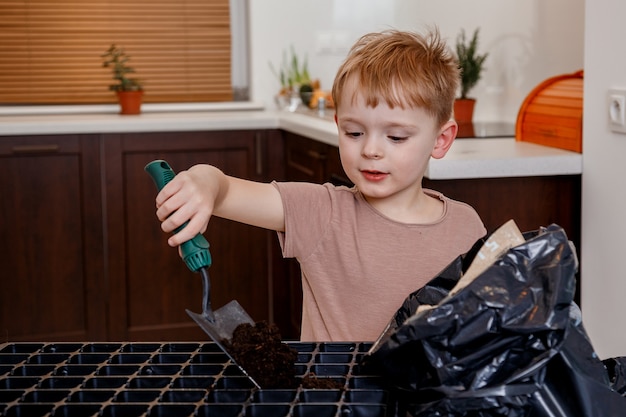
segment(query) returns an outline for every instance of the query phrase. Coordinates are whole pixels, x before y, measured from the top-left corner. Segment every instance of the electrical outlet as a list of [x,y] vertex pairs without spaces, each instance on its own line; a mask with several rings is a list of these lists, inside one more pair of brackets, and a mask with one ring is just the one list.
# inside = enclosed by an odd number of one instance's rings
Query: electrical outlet
[[610,89],[608,93],[608,118],[610,130],[617,133],[622,133],[626,134],[626,89]]

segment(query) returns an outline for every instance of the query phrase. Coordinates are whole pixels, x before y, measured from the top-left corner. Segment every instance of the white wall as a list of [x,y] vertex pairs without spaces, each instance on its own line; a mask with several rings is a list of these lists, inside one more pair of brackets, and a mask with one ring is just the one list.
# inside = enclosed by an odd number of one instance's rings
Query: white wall
[[421,31],[430,26],[438,26],[443,36],[453,48],[457,35],[463,27],[468,34],[480,26],[480,53],[489,52],[485,75],[471,95],[478,99],[474,121],[504,121],[515,122],[520,105],[531,90],[547,77],[577,71],[583,67],[584,16],[584,0],[325,0],[249,0],[251,64],[251,99],[265,103],[269,108],[274,106],[273,97],[279,89],[279,83],[270,70],[269,63],[279,67],[283,52],[293,46],[300,56],[308,58],[311,75],[321,80],[323,89],[330,89],[336,70],[344,58],[348,49],[358,37],[368,32],[392,28]]
[[626,176],[626,135],[609,132],[608,126],[608,107],[606,101],[607,89],[617,87],[626,89],[626,56],[623,41],[626,37],[626,26],[623,21],[626,11],[626,3],[622,0],[593,0],[586,3],[585,62],[583,142],[583,193],[582,216],[581,303],[583,311],[583,322],[600,357],[626,356],[626,332],[623,315],[626,303],[626,268],[624,262],[626,258],[626,191],[623,187]]

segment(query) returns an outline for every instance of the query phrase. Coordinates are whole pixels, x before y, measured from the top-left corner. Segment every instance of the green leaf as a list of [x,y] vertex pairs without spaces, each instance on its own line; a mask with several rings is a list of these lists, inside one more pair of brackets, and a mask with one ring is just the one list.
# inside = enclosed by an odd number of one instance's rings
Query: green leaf
[[480,55],[478,52],[478,43],[479,27],[474,32],[472,38],[468,41],[464,30],[462,29],[460,33],[457,37],[456,46],[456,50],[458,66],[461,71],[461,98],[467,98],[469,93],[475,86],[481,78],[482,72],[484,69],[484,63],[488,55],[487,53]]

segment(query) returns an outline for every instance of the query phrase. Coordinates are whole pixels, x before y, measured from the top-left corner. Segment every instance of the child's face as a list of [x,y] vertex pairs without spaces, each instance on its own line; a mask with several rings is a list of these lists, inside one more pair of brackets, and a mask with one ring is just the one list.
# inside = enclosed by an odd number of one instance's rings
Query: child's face
[[441,130],[434,118],[421,108],[391,108],[382,99],[375,108],[366,106],[362,96],[358,95],[356,100],[352,101],[352,88],[345,88],[341,98],[341,103],[337,111],[337,122],[339,133],[339,146],[342,164],[347,175],[369,201],[392,198],[410,205],[421,192],[421,181],[431,155],[439,158],[436,149]]

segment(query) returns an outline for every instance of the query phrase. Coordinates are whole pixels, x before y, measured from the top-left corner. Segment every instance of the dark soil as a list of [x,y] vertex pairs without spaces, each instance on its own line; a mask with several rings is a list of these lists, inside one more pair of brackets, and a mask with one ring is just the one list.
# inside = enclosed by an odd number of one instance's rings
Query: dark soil
[[[223,345],[236,362],[256,381],[261,388],[268,389],[290,389],[297,388],[299,383],[295,375],[295,363],[298,355],[297,351],[281,341],[281,335],[276,325],[261,321],[254,324],[241,324],[234,330],[232,339],[223,341]],[[340,389],[344,387],[336,381],[329,378],[319,378],[313,374],[308,374],[302,378],[302,387],[310,389]]]
[[309,373],[303,377],[301,384],[302,388],[309,389],[343,389],[343,384],[340,382],[330,378],[319,378],[313,373]]
[[269,389],[278,388],[292,388],[296,386],[294,364],[297,358],[297,351],[282,343],[280,334],[277,326],[270,325],[266,322],[258,322],[253,326],[247,323],[239,325],[234,331],[232,339],[223,343],[226,349],[240,366],[263,388]]

